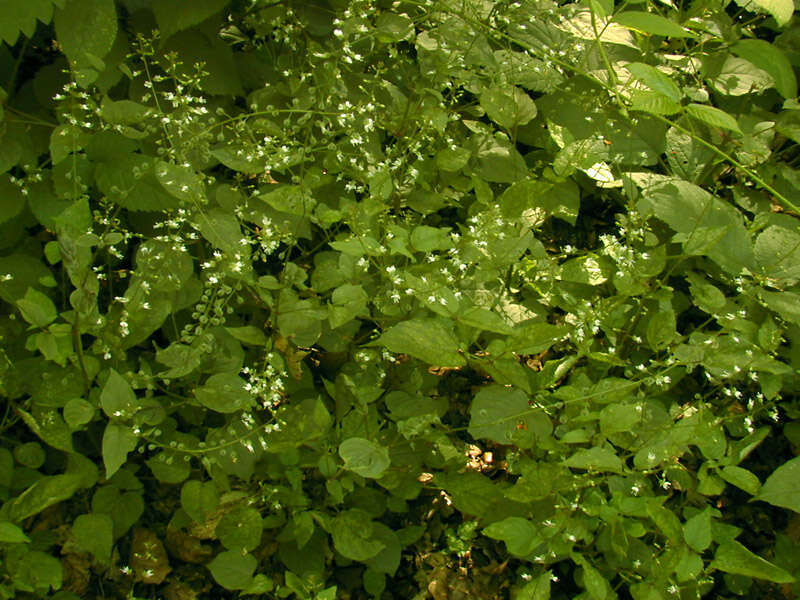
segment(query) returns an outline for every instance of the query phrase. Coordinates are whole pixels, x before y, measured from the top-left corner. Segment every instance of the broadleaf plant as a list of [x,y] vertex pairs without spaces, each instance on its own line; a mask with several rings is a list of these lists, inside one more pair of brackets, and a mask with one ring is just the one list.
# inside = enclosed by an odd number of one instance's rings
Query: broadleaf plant
[[800,353],[798,25],[791,0],[654,2],[285,0],[5,0],[0,7],[0,574],[0,598],[171,598],[251,596],[326,600],[337,598],[691,599],[800,593],[797,544]]

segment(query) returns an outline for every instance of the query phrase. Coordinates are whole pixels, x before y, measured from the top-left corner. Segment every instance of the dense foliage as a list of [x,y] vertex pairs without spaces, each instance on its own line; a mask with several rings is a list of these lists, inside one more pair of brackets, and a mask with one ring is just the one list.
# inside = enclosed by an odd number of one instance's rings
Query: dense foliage
[[433,0],[3,0],[0,10],[0,456],[0,598],[221,598],[255,594],[270,598],[478,598],[640,600],[784,596],[798,592],[800,485],[800,212],[800,116],[795,69],[800,67],[800,29],[791,0],[522,1]]

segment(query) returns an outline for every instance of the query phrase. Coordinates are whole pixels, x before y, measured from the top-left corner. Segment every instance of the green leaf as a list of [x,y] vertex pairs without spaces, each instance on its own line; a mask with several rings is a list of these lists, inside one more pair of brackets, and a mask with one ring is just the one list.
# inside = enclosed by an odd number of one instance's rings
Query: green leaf
[[580,449],[567,459],[561,463],[565,466],[599,472],[604,472],[623,473],[624,469],[622,461],[612,448],[607,447],[594,447],[587,449]]
[[250,554],[243,555],[241,551],[228,550],[222,552],[215,557],[207,566],[212,575],[217,583],[228,590],[242,590],[248,587],[253,580],[253,575],[258,565],[258,560]]
[[113,521],[111,517],[105,514],[90,513],[79,515],[75,520],[72,526],[72,534],[78,547],[84,551],[92,554],[102,565],[110,562],[113,543]]
[[767,276],[778,279],[800,279],[800,234],[796,230],[778,226],[770,226],[760,233],[754,245],[755,257]]
[[103,410],[109,418],[127,419],[133,416],[139,406],[135,393],[128,381],[114,369],[110,369],[108,377],[100,395],[100,403]]
[[451,248],[452,242],[450,236],[450,228],[438,228],[422,225],[414,228],[410,237],[410,242],[415,249],[421,252],[430,252],[434,250],[439,250]]
[[778,46],[759,39],[745,39],[739,41],[731,47],[731,51],[736,55],[747,60],[760,69],[767,72],[774,80],[777,91],[785,98],[794,98],[797,94],[797,80],[792,65],[786,55]]
[[368,565],[370,569],[380,573],[387,574],[392,577],[400,566],[401,558],[401,547],[400,540],[396,532],[382,523],[378,522],[373,522],[373,530],[372,537],[385,546],[378,554],[364,562]]
[[376,556],[385,548],[385,543],[373,538],[373,523],[369,514],[361,509],[348,509],[340,513],[331,521],[330,530],[336,550],[347,558],[359,561],[366,561]]
[[91,421],[95,413],[95,408],[92,404],[81,398],[73,398],[67,402],[63,409],[63,417],[68,426],[73,429],[78,429]]
[[33,288],[28,288],[23,298],[19,299],[16,303],[24,319],[29,323],[35,327],[44,328],[57,318],[58,312],[55,305],[48,296],[40,292]]
[[683,528],[683,532],[684,538],[689,546],[694,550],[701,553],[707,549],[711,543],[712,537],[711,508],[707,507],[687,520]]
[[[242,234],[240,224],[234,214],[217,208],[204,211],[197,216],[200,234],[213,245],[232,257],[236,254],[249,255],[249,246],[241,245]],[[194,193],[203,194],[201,181],[197,179],[197,187]],[[195,177],[193,171],[191,176]]]
[[252,551],[260,545],[263,528],[263,523],[260,514],[256,509],[246,506],[240,506],[225,514],[216,526],[215,533],[222,544],[229,550]]
[[741,467],[728,465],[724,467],[719,474],[725,481],[752,495],[757,495],[761,487],[761,483],[757,476],[748,470]]
[[652,314],[647,321],[646,338],[649,345],[655,350],[661,350],[668,346],[676,336],[676,317],[674,311],[670,310],[660,310]]
[[153,4],[152,8],[163,39],[170,37],[174,33],[187,29],[202,22],[227,6],[230,0],[193,0],[190,7],[182,0],[159,0]]
[[483,534],[493,539],[502,540],[511,554],[520,557],[525,557],[531,554],[543,541],[536,528],[530,520],[519,517],[508,517],[500,521],[493,523],[483,529]]
[[8,507],[7,517],[12,521],[19,522],[42,511],[51,506],[69,498],[81,487],[82,478],[77,475],[59,475],[43,477],[31,485],[22,493],[2,508]]
[[681,105],[676,102],[657,92],[634,90],[631,94],[631,109],[657,115],[670,115],[675,114],[681,111]]
[[615,22],[627,28],[649,34],[675,38],[687,38],[694,37],[693,33],[685,29],[671,20],[656,14],[639,11],[625,11],[617,14],[612,18]]
[[549,571],[545,571],[534,580],[527,583],[521,588],[516,596],[516,600],[550,600],[551,596],[551,582],[553,578],[553,574]]
[[128,453],[132,451],[137,447],[138,439],[131,430],[130,426],[122,425],[112,421],[107,424],[104,433],[102,443],[103,460],[106,470],[106,477],[110,478],[126,461]]
[[21,31],[28,38],[33,37],[37,24],[37,20],[45,24],[49,24],[52,18],[54,3],[63,6],[64,0],[4,0],[0,9],[0,41],[4,41],[12,48],[15,44]]
[[117,33],[117,16],[114,0],[70,0],[64,8],[56,11],[54,23],[59,44],[70,61],[81,67],[90,65],[94,66],[95,61],[104,57],[112,47]]
[[[204,202],[205,192],[202,177],[191,167],[160,161],[155,166],[155,175],[156,179],[165,191],[177,199],[188,204],[195,202]],[[240,234],[236,238],[237,247],[241,236]],[[201,213],[202,218],[206,213]]]
[[213,481],[201,482],[197,480],[189,480],[184,483],[181,490],[181,505],[188,515],[196,522],[201,524],[205,523],[209,515],[219,507],[219,494],[216,485]]
[[113,157],[113,160],[98,160],[95,172],[95,180],[100,191],[126,209],[134,211],[147,211],[154,212],[179,208],[180,202],[159,184],[154,175],[154,168],[158,161],[152,157],[139,154],[121,154]]
[[344,467],[363,477],[370,478],[380,478],[390,465],[390,457],[386,448],[368,439],[355,437],[344,440],[339,447],[339,454],[345,462]]
[[800,513],[800,457],[795,457],[777,468],[765,481],[756,499]]
[[691,116],[713,127],[725,129],[741,134],[743,134],[735,118],[721,110],[711,106],[693,103],[685,107],[687,113]]
[[0,543],[23,543],[30,542],[30,538],[27,537],[22,529],[10,522],[6,521],[0,521]]
[[233,413],[251,406],[253,402],[252,396],[245,388],[245,381],[235,373],[217,373],[208,378],[203,386],[194,390],[195,396],[203,406],[220,413]]
[[763,579],[777,583],[793,583],[796,579],[786,571],[751,552],[737,541],[729,541],[719,545],[717,549],[713,560],[709,566],[713,569],[717,569],[729,573],[748,576]]
[[458,339],[453,335],[450,322],[436,318],[418,318],[400,322],[386,330],[374,344],[380,345],[395,353],[404,353],[419,359],[429,364],[444,367],[458,367],[466,364],[466,360],[460,352],[460,345]]
[[510,334],[512,330],[511,326],[496,313],[490,310],[479,307],[473,307],[455,315],[455,319],[459,322],[483,331],[489,331],[502,334]]
[[794,10],[794,4],[792,0],[737,0],[737,4],[749,10],[753,10],[754,6],[759,8],[773,16],[780,27],[788,24],[792,17]]
[[678,87],[667,74],[652,66],[642,63],[634,62],[626,65],[625,68],[637,79],[646,85],[652,90],[659,93],[674,102],[679,102],[682,96],[680,89]]
[[536,105],[526,92],[515,86],[493,87],[480,95],[480,103],[492,120],[508,130],[529,123],[537,114]]
[[375,34],[378,40],[384,43],[394,43],[407,40],[413,40],[414,34],[414,22],[405,14],[398,14],[387,11],[381,11],[376,23]]
[[552,425],[548,416],[541,410],[529,407],[529,398],[522,390],[496,385],[489,385],[481,388],[474,398],[470,410],[469,434],[476,439],[490,439],[501,444],[515,444],[527,448],[531,447],[536,439],[542,440],[552,432]]
[[[112,484],[99,487],[92,498],[92,512],[105,514],[111,517],[114,523],[114,540],[118,539],[128,532],[133,525],[138,522],[144,511],[144,501],[140,490],[122,492],[119,486]],[[127,472],[123,470],[118,472],[117,476]]]
[[468,149],[460,147],[454,148],[447,148],[438,152],[436,156],[436,166],[443,171],[450,172],[454,172],[458,171],[467,165],[471,154]]

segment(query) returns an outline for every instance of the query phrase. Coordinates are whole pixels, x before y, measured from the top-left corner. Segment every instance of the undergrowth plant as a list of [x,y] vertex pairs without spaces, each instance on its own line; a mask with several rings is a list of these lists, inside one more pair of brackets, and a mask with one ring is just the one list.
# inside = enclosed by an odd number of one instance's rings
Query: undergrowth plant
[[669,599],[789,597],[797,592],[800,495],[800,229],[800,116],[795,69],[800,65],[800,30],[791,0],[588,1],[386,0],[4,0],[0,9],[0,486],[0,598],[364,598]]

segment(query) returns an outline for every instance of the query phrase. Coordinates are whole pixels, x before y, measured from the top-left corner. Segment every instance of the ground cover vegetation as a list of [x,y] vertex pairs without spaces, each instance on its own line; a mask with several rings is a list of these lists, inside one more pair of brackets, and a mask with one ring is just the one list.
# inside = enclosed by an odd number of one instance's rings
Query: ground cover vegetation
[[799,591],[800,433],[800,233],[798,225],[800,115],[795,70],[800,64],[800,29],[791,0],[521,1],[4,0],[0,9],[0,479],[0,598],[426,598],[609,599],[791,598]]

